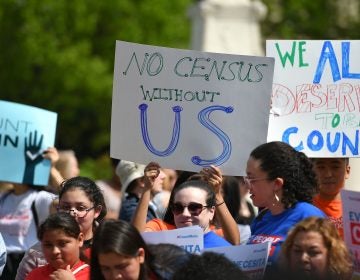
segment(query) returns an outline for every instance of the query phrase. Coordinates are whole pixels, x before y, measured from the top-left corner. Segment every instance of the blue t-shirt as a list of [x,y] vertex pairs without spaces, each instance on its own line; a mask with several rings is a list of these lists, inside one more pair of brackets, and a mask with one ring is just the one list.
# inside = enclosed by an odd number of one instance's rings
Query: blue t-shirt
[[268,262],[268,266],[270,266],[276,262],[279,256],[281,246],[285,239],[289,230],[300,221],[308,217],[314,216],[321,217],[326,217],[326,215],[319,209],[313,205],[305,202],[298,202],[292,207],[277,215],[272,215],[270,211],[265,210],[265,214],[261,217],[255,218],[251,225],[251,232],[252,234],[247,244],[255,244],[267,242],[271,242],[271,247]]
[[204,234],[204,249],[218,247],[232,246],[231,244],[221,237],[216,234],[212,231],[207,232],[209,233]]

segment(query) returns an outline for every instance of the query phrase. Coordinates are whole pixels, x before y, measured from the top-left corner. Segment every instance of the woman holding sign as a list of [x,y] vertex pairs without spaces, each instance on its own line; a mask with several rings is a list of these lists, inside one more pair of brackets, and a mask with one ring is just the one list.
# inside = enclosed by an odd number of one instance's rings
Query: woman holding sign
[[[203,175],[204,180],[194,180],[186,181],[173,189],[170,197],[169,206],[165,216],[164,220],[156,219],[150,221],[146,224],[146,213],[150,197],[150,192],[152,185],[159,173],[160,166],[155,163],[150,163],[145,169],[145,188],[140,200],[132,221],[139,231],[158,231],[167,230],[198,225],[204,230],[204,248],[224,246],[230,246],[231,244],[221,237],[214,233],[211,223],[214,217],[215,211],[221,209],[217,214],[223,228],[222,229],[226,238],[235,244],[239,244],[239,231],[236,223],[229,212],[222,198],[220,190],[222,179],[220,172],[216,167],[211,167],[204,170]],[[215,193],[212,186],[216,186],[216,191]]]
[[297,151],[286,143],[280,142],[269,142],[259,146],[252,151],[248,160],[246,170],[247,175],[244,179],[250,190],[251,198],[255,206],[263,209],[251,224],[251,236],[248,243],[252,244],[270,242],[271,248],[268,262],[269,274],[276,265],[281,245],[287,236],[289,230],[300,221],[311,216],[325,217],[323,212],[311,204],[313,196],[317,191],[317,184],[311,161],[307,158],[305,154]]

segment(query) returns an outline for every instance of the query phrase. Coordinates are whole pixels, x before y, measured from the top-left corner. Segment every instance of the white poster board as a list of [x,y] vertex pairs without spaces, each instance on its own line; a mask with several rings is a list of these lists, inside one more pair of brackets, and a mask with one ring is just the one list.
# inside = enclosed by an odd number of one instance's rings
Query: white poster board
[[219,253],[224,255],[238,265],[241,270],[251,279],[262,279],[265,271],[270,250],[271,244],[269,241],[264,243],[254,244],[234,246],[228,247],[221,247],[205,249],[204,251],[210,251]]
[[200,253],[203,249],[204,245],[203,236],[204,235],[203,231],[200,227],[196,226],[191,226],[193,227],[189,227],[171,230],[155,232],[143,232],[142,236],[146,243],[152,244],[156,244],[167,243],[176,245],[181,247],[190,253]]
[[204,166],[214,165],[220,166],[226,175],[244,175],[245,165],[250,152],[257,146],[266,142],[274,62],[273,58],[234,55],[175,49],[116,41],[116,48],[112,108],[111,133],[111,157],[123,159],[146,164],[151,161],[159,162],[162,166],[181,170],[198,171]]
[[334,40],[330,41],[298,40],[267,40],[266,45],[266,55],[275,59],[274,82],[272,92],[272,111],[270,115],[268,137],[268,141],[278,140],[288,143],[298,150],[304,152],[310,157],[359,157],[360,95],[360,41],[346,41]]
[[346,190],[342,190],[341,195],[343,210],[344,236],[346,244],[350,251],[353,258],[354,266],[354,274],[360,277],[360,192]]

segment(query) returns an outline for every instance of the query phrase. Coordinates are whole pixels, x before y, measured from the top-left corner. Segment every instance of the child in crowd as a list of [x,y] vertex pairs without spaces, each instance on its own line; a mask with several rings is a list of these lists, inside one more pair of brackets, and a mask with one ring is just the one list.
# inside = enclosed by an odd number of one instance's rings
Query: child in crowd
[[[55,195],[45,190],[44,186],[38,186],[27,184],[23,184],[13,183],[13,188],[6,192],[0,193],[0,230],[5,242],[7,253],[6,265],[0,279],[3,280],[15,279],[18,266],[26,251],[32,246],[38,242],[36,228],[49,216]],[[37,156],[36,161],[39,162],[45,158],[51,161],[52,168],[58,159],[58,154],[56,148],[49,148],[43,152],[43,154]],[[33,140],[36,142],[36,136]]]
[[[91,179],[84,177],[75,177],[64,181],[61,185],[61,190],[59,196],[58,213],[64,212],[69,213],[74,216],[79,225],[84,238],[83,245],[83,249],[86,256],[90,258],[90,250],[94,232],[99,223],[106,215],[107,210],[101,190],[98,187]],[[29,272],[36,267],[46,263],[44,256],[38,243],[30,249],[26,254],[20,264],[17,272],[16,279],[20,280],[24,279]]]
[[30,272],[26,278],[26,280],[58,279],[68,279],[85,280],[89,279],[90,269],[88,264],[81,260],[80,251],[84,241],[84,235],[80,230],[79,224],[77,222],[74,217],[67,213],[57,213],[49,216],[40,226],[38,232],[38,237],[41,242],[44,255],[48,263],[47,265],[36,268]]
[[172,244],[153,244],[147,245],[136,228],[126,221],[120,220],[106,220],[100,225],[95,234],[91,258],[91,279],[96,280],[110,280],[117,279],[132,280],[145,279],[168,280],[172,279],[174,273],[186,264],[191,255],[181,248]]

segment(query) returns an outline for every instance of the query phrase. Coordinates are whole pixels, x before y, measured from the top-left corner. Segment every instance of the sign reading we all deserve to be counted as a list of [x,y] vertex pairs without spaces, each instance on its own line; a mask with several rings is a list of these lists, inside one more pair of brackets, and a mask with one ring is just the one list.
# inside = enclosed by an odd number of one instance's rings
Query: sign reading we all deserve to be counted
[[47,186],[48,184],[50,169],[51,165],[49,160],[43,158],[42,154],[45,149],[54,146],[56,130],[57,117],[56,113],[39,108],[31,106],[0,100],[0,181],[5,181],[15,183],[20,183],[43,186]]
[[272,111],[269,122],[268,141],[278,140],[288,143],[298,150],[304,152],[310,157],[359,157],[360,98],[360,41],[336,40],[329,41],[313,40],[267,40],[266,45],[266,55],[275,58],[274,82],[272,92]]
[[239,175],[244,174],[246,162],[252,149],[266,141],[274,63],[274,58],[235,55],[184,50],[116,41],[116,48],[112,108],[111,133],[111,157],[128,160],[145,164],[155,160],[165,167],[182,170],[197,171],[206,166],[212,165],[221,166],[225,175]]

